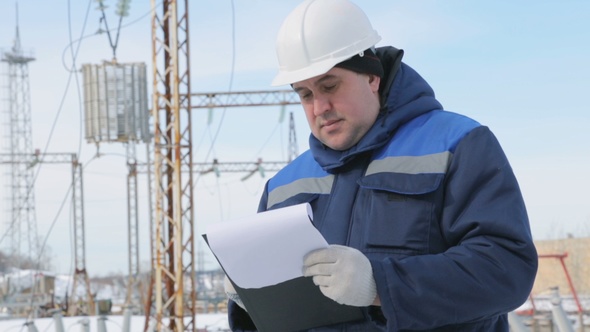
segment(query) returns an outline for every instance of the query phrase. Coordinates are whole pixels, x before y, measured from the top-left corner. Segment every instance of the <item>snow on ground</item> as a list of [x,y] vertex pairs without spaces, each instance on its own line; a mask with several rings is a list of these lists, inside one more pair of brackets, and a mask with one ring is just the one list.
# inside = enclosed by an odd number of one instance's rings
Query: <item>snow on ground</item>
[[[20,270],[16,269],[4,274],[0,274],[0,287],[6,294],[17,294],[22,291],[30,288],[38,282],[39,276],[43,275],[55,277],[54,282],[54,293],[56,301],[61,301],[65,299],[67,292],[71,293],[72,281],[71,275],[56,275],[48,271]],[[109,316],[62,317],[63,331],[99,332],[99,323],[104,323],[107,332],[122,331],[124,317],[120,315],[107,315]],[[56,332],[56,325],[53,318],[37,318],[29,322],[25,319],[10,318],[0,309],[0,332],[29,332],[33,331],[44,332]],[[212,314],[198,314],[195,318],[197,330],[205,332],[230,331],[226,313],[214,313]],[[96,295],[96,300],[109,299],[113,301],[113,308],[120,306],[119,304],[124,302],[126,291],[124,285],[112,284],[105,284],[97,285],[92,283],[91,287]],[[144,332],[145,316],[137,315],[131,317],[129,332]],[[77,285],[76,294],[83,297],[85,293],[85,285]],[[32,328],[33,324],[36,330]]]
[[[218,314],[198,314],[196,317],[196,326],[199,331],[215,332],[230,331],[227,320],[227,314],[220,313]],[[64,331],[73,332],[73,331],[98,332],[99,317],[94,316],[90,317],[62,317]],[[0,332],[29,332],[26,319],[11,319],[9,320],[0,320]],[[107,319],[103,322],[107,332],[121,332],[123,325],[123,316],[101,316]],[[53,318],[39,318],[32,321],[38,332],[57,332]],[[129,332],[144,332],[145,316],[132,316],[131,319]],[[86,325],[89,329],[84,329]]]

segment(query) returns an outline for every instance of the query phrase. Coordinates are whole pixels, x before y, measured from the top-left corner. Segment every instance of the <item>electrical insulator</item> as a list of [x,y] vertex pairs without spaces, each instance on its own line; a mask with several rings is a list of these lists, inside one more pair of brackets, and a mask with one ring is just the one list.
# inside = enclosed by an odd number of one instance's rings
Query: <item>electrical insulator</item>
[[121,0],[117,3],[117,7],[116,14],[122,17],[125,17],[129,15],[129,6],[130,0]]

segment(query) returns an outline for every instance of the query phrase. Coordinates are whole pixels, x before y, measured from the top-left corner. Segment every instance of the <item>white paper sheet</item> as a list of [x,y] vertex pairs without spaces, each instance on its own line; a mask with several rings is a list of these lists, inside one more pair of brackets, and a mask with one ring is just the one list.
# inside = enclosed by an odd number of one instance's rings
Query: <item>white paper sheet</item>
[[327,242],[311,222],[313,215],[309,203],[306,203],[259,213],[247,218],[243,218],[212,225],[208,227],[206,235],[210,248],[217,258],[229,277],[239,286],[243,288],[259,288],[276,284],[302,276],[303,258],[307,253],[313,250],[328,247]]

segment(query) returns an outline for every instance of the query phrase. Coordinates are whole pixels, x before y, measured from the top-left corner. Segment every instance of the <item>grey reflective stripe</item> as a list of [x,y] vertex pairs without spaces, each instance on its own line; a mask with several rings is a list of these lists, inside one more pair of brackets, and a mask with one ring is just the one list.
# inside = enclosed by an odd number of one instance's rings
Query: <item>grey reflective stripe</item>
[[276,188],[269,193],[267,208],[271,208],[274,204],[279,203],[289,198],[301,193],[320,194],[329,194],[331,191],[334,179],[334,175],[329,175],[319,178],[304,178]]
[[367,169],[366,175],[369,175],[384,172],[390,172],[410,174],[431,173],[445,173],[452,155],[448,150],[444,152],[420,156],[402,156],[390,157],[378,160],[373,160],[370,164]]

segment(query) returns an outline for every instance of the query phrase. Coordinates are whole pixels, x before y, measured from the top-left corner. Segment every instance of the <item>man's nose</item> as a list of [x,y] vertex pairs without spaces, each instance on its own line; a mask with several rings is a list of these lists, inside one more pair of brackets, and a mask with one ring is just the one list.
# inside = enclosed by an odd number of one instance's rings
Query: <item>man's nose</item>
[[314,115],[319,116],[323,114],[331,109],[331,106],[330,99],[325,96],[320,95],[316,95],[315,97],[314,95]]

